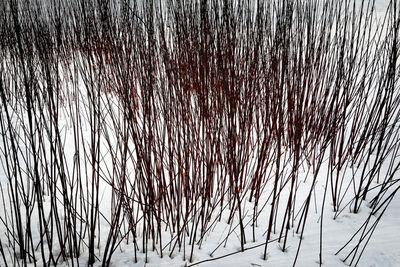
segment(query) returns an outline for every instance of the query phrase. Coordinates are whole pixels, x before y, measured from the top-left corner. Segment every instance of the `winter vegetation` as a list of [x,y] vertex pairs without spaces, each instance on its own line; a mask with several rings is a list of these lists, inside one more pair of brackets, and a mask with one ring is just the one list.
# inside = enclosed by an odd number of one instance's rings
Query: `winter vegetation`
[[[311,257],[311,263],[325,266],[362,265],[386,212],[394,204],[392,226],[399,219],[400,129],[399,46],[400,9],[398,1],[348,0],[193,0],[189,1],[171,0],[3,0],[0,6],[0,266],[140,266],[147,265],[196,266],[224,266],[237,256],[247,259],[240,266],[273,266],[308,265],[300,260]],[[378,255],[372,265],[388,266],[400,263],[400,254],[391,259]],[[389,230],[388,234],[400,241],[399,232]]]

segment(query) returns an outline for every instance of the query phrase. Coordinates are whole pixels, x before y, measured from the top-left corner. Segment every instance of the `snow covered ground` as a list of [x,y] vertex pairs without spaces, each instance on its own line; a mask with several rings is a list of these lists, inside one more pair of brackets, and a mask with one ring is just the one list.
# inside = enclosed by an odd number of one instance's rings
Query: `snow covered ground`
[[[255,230],[256,240],[252,241],[252,229],[251,225],[252,213],[252,203],[246,202],[245,206],[246,216],[245,222],[248,241],[244,252],[240,252],[240,239],[238,229],[234,230],[226,241],[230,227],[226,222],[230,213],[225,212],[222,221],[215,223],[200,247],[197,244],[194,248],[193,261],[189,262],[188,257],[191,248],[188,244],[179,251],[175,250],[171,256],[169,255],[170,245],[165,240],[169,240],[170,236],[168,232],[164,233],[164,255],[161,259],[158,248],[154,251],[149,251],[147,264],[145,260],[145,254],[141,252],[140,246],[142,239],[138,237],[139,250],[137,255],[138,263],[134,261],[134,244],[122,242],[111,259],[111,266],[123,267],[128,266],[216,266],[288,266],[293,265],[301,235],[295,233],[296,226],[289,230],[287,250],[282,252],[281,245],[276,240],[279,236],[279,230],[270,238],[275,242],[271,242],[268,249],[267,260],[263,260],[265,233],[268,226],[269,203],[259,215],[258,224]],[[345,263],[343,260],[354,246],[347,247],[337,255],[335,255],[364,223],[370,213],[371,209],[367,206],[368,201],[363,202],[359,213],[353,214],[347,206],[335,219],[330,200],[328,201],[329,207],[325,209],[324,215],[322,235],[323,266],[348,266],[351,256]],[[380,221],[365,250],[357,266],[377,266],[381,267],[400,266],[400,203],[400,196],[397,194],[391,203]],[[306,226],[296,266],[319,266],[321,205],[326,179],[326,169],[323,165],[313,196],[312,206]],[[300,204],[304,201],[311,185],[311,179],[302,182],[306,176],[303,172],[299,177],[300,183],[297,199]],[[102,213],[107,217],[110,212],[110,196],[105,193],[108,189],[103,189],[100,205]],[[107,236],[109,225],[105,220],[100,219],[103,239]],[[87,249],[83,248],[79,261],[83,266],[87,264]],[[0,182],[4,188],[7,180],[2,169],[0,175]],[[73,142],[71,132],[67,130],[66,143]],[[5,224],[0,224],[2,234],[0,236],[4,241]],[[282,219],[284,214],[284,208],[280,207],[278,218]],[[267,193],[260,198],[260,203],[265,203],[267,199]],[[37,213],[32,213],[32,221],[37,221]],[[49,197],[45,197],[45,206],[49,207]],[[100,260],[102,247],[101,244],[97,253]],[[289,192],[282,192],[282,198],[286,198]],[[69,155],[74,151],[66,146],[66,151],[70,150]],[[59,266],[70,266],[67,262]],[[101,261],[94,265],[101,266]],[[298,222],[298,216],[293,223]],[[268,188],[263,192],[270,192]],[[378,216],[374,215],[372,220]],[[87,131],[85,135],[90,135]]]

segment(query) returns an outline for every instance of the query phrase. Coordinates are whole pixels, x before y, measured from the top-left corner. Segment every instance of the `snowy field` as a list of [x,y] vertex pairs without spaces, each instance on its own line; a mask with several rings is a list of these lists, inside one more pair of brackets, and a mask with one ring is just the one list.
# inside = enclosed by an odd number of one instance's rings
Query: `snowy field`
[[[240,252],[239,239],[235,230],[227,241],[225,239],[230,228],[225,222],[226,218],[215,224],[212,230],[206,238],[201,248],[195,248],[193,263],[184,260],[183,249],[174,253],[171,257],[167,256],[160,258],[160,254],[157,250],[149,252],[149,261],[145,263],[143,253],[138,253],[138,260],[136,264],[133,259],[134,249],[133,244],[122,244],[116,251],[110,266],[182,266],[200,263],[200,266],[288,266],[294,259],[300,236],[291,229],[287,250],[283,252],[278,242],[271,243],[267,261],[263,260],[263,255],[265,238],[263,234],[267,228],[268,213],[264,212],[260,214],[256,230],[258,238],[254,241],[247,242],[245,252]],[[400,198],[397,194],[380,221],[358,265],[359,266],[400,266],[400,253],[398,249],[400,245]],[[357,215],[346,209],[334,220],[332,209],[325,212],[326,217],[323,227],[323,266],[348,266],[343,260],[349,249],[335,255],[339,250],[363,224],[371,211],[366,201]],[[319,226],[321,197],[325,186],[322,179],[316,188],[315,200],[316,206],[310,213],[310,217],[306,228],[299,258],[296,266],[315,266],[319,264]],[[87,265],[87,251],[84,251],[79,262],[83,265]],[[106,208],[109,204],[106,196],[101,202],[101,206]],[[102,228],[106,236],[109,225],[103,221]],[[5,175],[1,172],[1,183],[3,187],[7,181]],[[2,228],[3,240],[5,231],[3,224]],[[247,229],[250,237],[252,229]],[[190,251],[190,246],[186,245],[186,250]],[[70,266],[67,263],[59,266]],[[252,215],[250,209],[249,222]],[[107,208],[101,211],[107,213]],[[33,221],[37,220],[33,214]],[[164,236],[168,239],[168,232]],[[101,266],[101,262],[94,265]],[[278,237],[273,235],[273,239]],[[213,252],[213,257],[209,256]]]

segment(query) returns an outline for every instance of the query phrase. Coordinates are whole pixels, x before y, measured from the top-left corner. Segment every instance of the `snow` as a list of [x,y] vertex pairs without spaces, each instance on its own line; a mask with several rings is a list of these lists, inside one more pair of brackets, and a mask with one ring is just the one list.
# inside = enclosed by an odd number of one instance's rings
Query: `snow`
[[[267,260],[263,260],[265,233],[268,225],[269,205],[265,209],[259,216],[255,243],[251,238],[251,228],[249,224],[246,228],[248,242],[245,247],[246,251],[240,252],[240,240],[238,234],[232,233],[225,245],[218,247],[224,240],[230,228],[226,222],[229,214],[225,213],[221,221],[215,224],[200,248],[195,245],[193,263],[188,260],[191,247],[186,245],[186,258],[184,259],[183,246],[181,251],[176,250],[170,257],[168,247],[164,250],[164,257],[160,258],[159,250],[147,252],[149,261],[145,264],[145,255],[139,251],[137,256],[138,262],[134,263],[134,244],[123,242],[116,251],[110,265],[119,267],[130,266],[190,266],[200,262],[204,262],[198,266],[287,266],[293,263],[300,239],[294,228],[290,229],[287,250],[283,253],[280,242],[272,242],[269,246]],[[359,266],[400,266],[400,206],[400,198],[397,194],[383,216],[362,257]],[[323,266],[349,266],[343,260],[349,250],[345,250],[338,255],[334,254],[345,244],[364,222],[370,213],[370,209],[365,200],[360,211],[356,215],[347,208],[335,219],[332,208],[327,208],[324,213],[323,230]],[[315,266],[319,264],[320,215],[325,176],[323,167],[316,187],[315,200],[316,205],[311,208],[296,266]],[[311,185],[311,179],[309,179],[299,187],[298,199],[305,198]],[[109,198],[106,193],[102,199],[101,205],[103,214],[109,214]],[[105,221],[101,220],[102,237],[106,237],[109,227]],[[87,248],[80,257],[79,262],[83,265],[87,265]],[[251,203],[246,203],[248,213],[245,222],[250,221],[252,216]],[[3,172],[0,181],[4,184],[6,179]],[[267,197],[264,193],[260,202],[266,201]],[[164,241],[169,237],[168,232],[164,234]],[[273,241],[278,237],[278,233],[272,236]],[[70,133],[67,137],[66,143],[69,142]],[[59,266],[69,266],[65,262]],[[280,208],[278,212],[283,213],[284,209]],[[37,217],[33,217],[32,221],[37,221]],[[101,261],[94,265],[101,266]],[[136,243],[141,244],[140,237]],[[285,198],[285,191],[281,197]],[[216,249],[212,256],[209,255]],[[35,212],[32,216],[37,216]]]

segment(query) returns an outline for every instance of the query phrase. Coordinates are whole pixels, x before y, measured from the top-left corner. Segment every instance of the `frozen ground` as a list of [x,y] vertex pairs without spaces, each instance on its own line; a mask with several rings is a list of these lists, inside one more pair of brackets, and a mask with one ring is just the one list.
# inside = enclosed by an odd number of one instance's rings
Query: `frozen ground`
[[[240,252],[240,239],[235,230],[225,241],[230,225],[226,224],[227,216],[215,225],[203,243],[201,247],[195,246],[194,251],[194,257],[192,262],[188,262],[188,255],[191,248],[188,244],[185,249],[177,250],[169,257],[169,248],[166,244],[164,251],[164,257],[160,258],[159,250],[149,251],[147,264],[144,260],[146,256],[139,250],[137,263],[134,262],[134,245],[123,242],[116,251],[111,262],[111,266],[123,267],[128,266],[189,266],[194,265],[207,266],[289,266],[293,264],[300,238],[294,231],[295,227],[291,229],[286,252],[281,251],[281,244],[276,241],[269,244],[267,261],[262,259],[264,250],[265,234],[268,223],[269,209],[267,205],[265,210],[259,216],[255,243],[252,239],[251,225],[246,227],[248,241],[245,247],[246,252]],[[400,205],[400,198],[397,194],[380,221],[360,261],[358,266],[400,266]],[[352,247],[347,248],[337,255],[334,254],[345,244],[364,222],[370,213],[370,209],[365,200],[359,213],[354,215],[347,207],[336,219],[333,219],[334,214],[331,207],[325,209],[323,224],[323,262],[323,266],[348,266],[349,258],[346,263],[343,260]],[[324,188],[324,171],[322,171],[316,187],[313,203],[309,216],[296,266],[319,266],[320,236],[320,216],[322,199]],[[108,214],[109,196],[102,195],[101,207],[104,214]],[[305,189],[299,191],[297,198],[299,202],[306,197],[308,180],[299,187]],[[102,235],[106,236],[110,226],[102,219],[101,222]],[[87,250],[83,250],[80,262],[83,266],[87,264]],[[248,222],[252,214],[251,203],[246,203]],[[0,172],[0,180],[3,186],[6,182],[4,173]],[[279,230],[271,239],[275,240],[278,236]],[[261,203],[266,200],[265,194],[261,199]],[[169,238],[167,231],[164,236],[165,240]],[[4,225],[1,225],[2,230],[4,234]],[[137,244],[141,244],[140,237]],[[100,261],[96,266],[101,266]],[[279,210],[283,214],[283,208]],[[38,220],[34,216],[33,221]],[[60,266],[68,266],[67,263]],[[214,251],[212,257],[209,255]],[[97,255],[101,258],[101,254]]]
[[[196,250],[196,257],[193,264],[206,260],[210,260],[197,265],[200,266],[291,266],[295,255],[299,238],[290,239],[290,243],[287,252],[282,252],[278,243],[272,243],[269,249],[267,262],[262,259],[264,246],[252,249],[219,259],[218,258],[239,250],[239,247],[229,244],[229,240],[226,248],[222,249],[212,257],[209,257],[209,253],[214,250],[218,243],[218,229],[216,229],[216,237],[207,239],[207,242],[201,250]],[[400,199],[398,195],[393,201],[383,217],[371,239],[358,265],[359,266],[368,266],[393,267],[400,266]],[[354,232],[362,223],[368,212],[368,208],[364,207],[363,211],[358,214],[345,213],[341,218],[334,220],[330,219],[325,221],[324,226],[324,237],[323,248],[324,252],[323,261],[323,266],[349,266],[342,261],[344,253],[336,256],[335,254],[345,242],[347,242]],[[317,216],[313,215],[310,219],[304,238],[300,254],[296,266],[319,266],[319,225]],[[173,258],[165,257],[162,259],[155,253],[150,254],[150,261],[146,264],[143,261],[135,264],[132,257],[133,249],[126,247],[116,253],[112,262],[113,266],[180,266],[191,265],[187,261],[183,261],[182,255],[178,255]],[[262,243],[263,239],[258,242],[249,242],[246,247],[252,247]],[[220,229],[225,229],[221,222]]]

